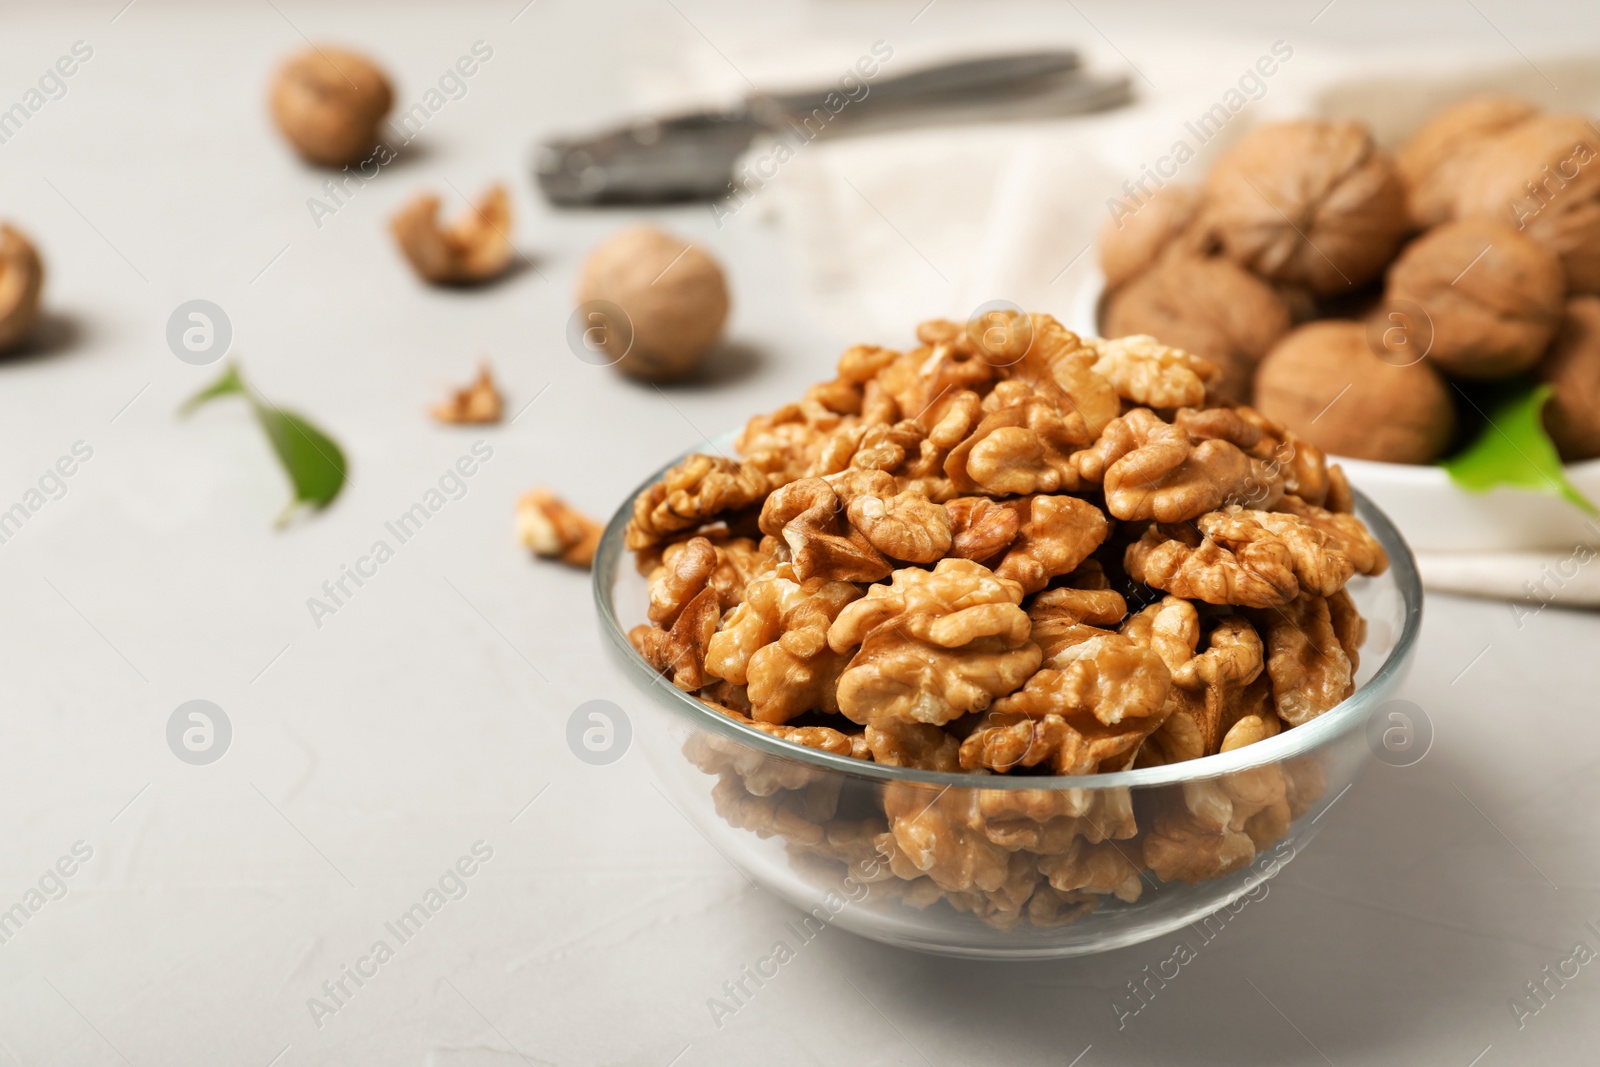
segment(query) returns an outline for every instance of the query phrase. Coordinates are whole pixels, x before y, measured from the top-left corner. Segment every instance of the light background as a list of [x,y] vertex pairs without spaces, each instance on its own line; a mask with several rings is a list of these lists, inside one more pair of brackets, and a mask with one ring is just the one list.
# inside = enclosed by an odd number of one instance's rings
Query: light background
[[[0,904],[7,907],[80,838],[95,856],[0,954],[0,1064],[121,1064],[639,1064],[1481,1064],[1593,1062],[1600,973],[1588,967],[1519,1032],[1507,1002],[1600,924],[1595,617],[1551,609],[1518,623],[1507,605],[1434,597],[1407,696],[1433,719],[1434,749],[1414,768],[1375,767],[1332,811],[1320,839],[1120,1033],[1111,1001],[1172,949],[1161,941],[1078,962],[999,966],[920,958],[828,931],[719,1030],[704,1000],[771,947],[790,911],[751,889],[659,796],[637,751],[608,767],[584,766],[565,747],[566,716],[585,699],[633,700],[602,652],[585,575],[528,561],[511,534],[515,496],[537,482],[604,516],[662,459],[799,394],[853,337],[815,303],[771,214],[752,210],[719,229],[703,206],[648,212],[722,258],[736,294],[729,344],[710,383],[658,392],[578,362],[561,336],[583,251],[640,212],[553,213],[526,177],[531,142],[728,83],[723,63],[777,72],[788,40],[847,62],[879,37],[934,54],[957,42],[1075,39],[1108,64],[1122,54],[1174,85],[1241,67],[1282,35],[1312,64],[1567,57],[1598,45],[1594,13],[1500,2],[1218,6],[1111,4],[714,4],[695,0],[421,6],[113,3],[0,8],[0,108],[81,39],[95,55],[0,153],[0,215],[30,232],[47,259],[51,345],[0,365],[0,506],[8,506],[79,439],[94,456],[0,553]],[[273,65],[302,34],[366,49],[390,70],[403,108],[481,38],[495,54],[401,160],[317,228],[305,206],[325,177],[298,164],[272,130],[262,100]],[[265,395],[311,415],[347,448],[352,480],[334,508],[283,533],[270,529],[287,487],[241,407],[222,404],[181,422],[174,408],[217,372],[173,359],[162,334],[172,308],[200,296],[227,309],[244,370]],[[493,178],[512,184],[520,246],[534,264],[499,286],[466,293],[423,288],[392,249],[384,220],[422,187],[475,193]],[[320,1031],[304,1003],[478,839],[495,848],[465,899],[451,904]],[[314,627],[304,604],[481,436],[495,458],[335,616]],[[518,422],[481,430],[436,427],[422,410],[483,356],[495,366]],[[225,759],[200,769],[175,760],[163,737],[172,709],[198,696],[226,708],[235,734]]]

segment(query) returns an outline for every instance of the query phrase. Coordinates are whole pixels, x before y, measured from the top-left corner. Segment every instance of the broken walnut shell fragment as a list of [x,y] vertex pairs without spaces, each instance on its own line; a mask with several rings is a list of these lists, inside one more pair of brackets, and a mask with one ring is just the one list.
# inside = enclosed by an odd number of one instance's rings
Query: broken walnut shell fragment
[[512,224],[509,195],[503,185],[493,185],[468,212],[448,226],[441,226],[438,219],[441,203],[438,196],[427,193],[417,196],[392,218],[390,227],[404,255],[420,278],[436,285],[471,285],[491,280],[505,271],[515,253],[509,234]]

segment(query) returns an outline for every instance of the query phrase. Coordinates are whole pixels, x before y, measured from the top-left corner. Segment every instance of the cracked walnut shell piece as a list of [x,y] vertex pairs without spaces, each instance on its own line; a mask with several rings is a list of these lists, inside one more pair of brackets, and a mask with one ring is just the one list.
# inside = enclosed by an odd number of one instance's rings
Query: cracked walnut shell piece
[[467,213],[447,228],[439,224],[440,197],[432,194],[420,194],[391,219],[391,229],[402,252],[420,278],[437,285],[467,285],[485,282],[505,272],[515,251],[509,236],[512,223],[509,195],[503,185],[493,185]]

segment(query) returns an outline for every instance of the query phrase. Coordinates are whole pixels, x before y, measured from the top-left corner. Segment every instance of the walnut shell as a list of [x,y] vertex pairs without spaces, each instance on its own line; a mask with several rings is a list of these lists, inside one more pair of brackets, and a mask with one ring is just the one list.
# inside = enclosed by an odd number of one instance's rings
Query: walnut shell
[[1215,164],[1206,182],[1203,226],[1228,257],[1271,281],[1303,283],[1320,296],[1342,292],[1371,280],[1391,260],[1408,225],[1403,188],[1390,158],[1376,150],[1368,128],[1357,122],[1304,120],[1260,126],[1239,139]]
[[1585,117],[1568,114],[1550,114],[1531,117],[1487,141],[1464,162],[1454,196],[1454,216],[1481,216],[1504,220],[1561,256],[1571,292],[1600,293],[1600,132]]
[[1585,295],[1574,297],[1567,302],[1565,319],[1547,359],[1538,369],[1538,375],[1553,386],[1554,392],[1544,412],[1545,424],[1562,458],[1569,462],[1600,457],[1600,297]]
[[619,370],[632,376],[651,381],[679,380],[697,369],[710,345],[717,339],[728,315],[729,297],[723,273],[716,261],[702,249],[656,227],[640,226],[613,235],[594,249],[582,268],[576,294],[579,304],[605,300],[622,308],[631,322],[631,345],[628,330],[606,330],[606,345]]
[[1289,310],[1293,324],[1297,325],[1318,318],[1320,313],[1316,296],[1304,285],[1289,283],[1277,283],[1272,286],[1275,292]]
[[1474,217],[1440,225],[1408,246],[1389,271],[1386,301],[1412,301],[1425,311],[1433,328],[1428,357],[1445,372],[1462,378],[1483,380],[1507,377],[1529,369],[1538,361],[1559,328],[1564,308],[1565,280],[1560,261],[1553,252],[1502,222]]
[[1200,200],[1198,190],[1192,187],[1172,185],[1161,188],[1128,216],[1108,223],[1099,237],[1099,258],[1107,290],[1113,290],[1149,269],[1161,254],[1187,229],[1195,215]]
[[1539,108],[1523,99],[1495,94],[1470,97],[1432,116],[1396,154],[1396,164],[1407,193],[1408,206],[1414,226],[1425,229],[1443,222],[1452,216],[1455,193],[1465,161],[1494,136],[1535,115]]
[[272,112],[278,127],[301,156],[311,163],[335,167],[358,163],[379,142],[378,127],[392,106],[393,94],[387,78],[377,66],[359,54],[335,48],[315,46],[292,56],[277,73],[271,95]]
[[503,184],[491,185],[474,205],[451,225],[441,226],[438,219],[441,204],[438,195],[420,193],[391,218],[390,229],[403,253],[420,279],[439,285],[470,285],[486,282],[504,273],[516,251],[509,236],[513,223],[509,196]]
[[1256,374],[1256,408],[1323,450],[1347,457],[1401,463],[1429,463],[1438,457],[1450,443],[1455,427],[1455,414],[1447,386],[1426,360],[1401,366],[1385,362],[1370,348],[1366,326],[1354,321],[1326,320],[1301,326],[1278,343],[1262,362]]
[[32,329],[37,319],[44,274],[42,263],[34,246],[21,232],[8,225],[0,224],[0,351],[11,349],[23,342]]
[[1285,301],[1267,284],[1228,260],[1176,254],[1163,257],[1160,262],[1111,296],[1106,309],[1104,329],[1108,336],[1151,334],[1161,342],[1209,359],[1220,367],[1220,377],[1209,384],[1212,394],[1236,403],[1248,403],[1256,364],[1291,327],[1291,313]]

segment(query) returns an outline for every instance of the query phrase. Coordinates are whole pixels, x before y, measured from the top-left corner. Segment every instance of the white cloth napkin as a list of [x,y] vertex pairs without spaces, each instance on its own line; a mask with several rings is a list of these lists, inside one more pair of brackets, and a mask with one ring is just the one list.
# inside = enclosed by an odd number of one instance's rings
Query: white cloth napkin
[[1519,619],[1550,606],[1600,608],[1600,546],[1581,545],[1565,552],[1521,552],[1481,553],[1417,552],[1418,569],[1425,587],[1432,591],[1508,600]]

